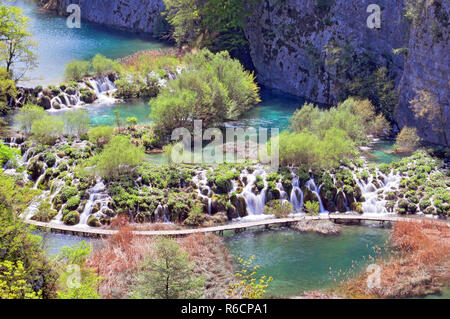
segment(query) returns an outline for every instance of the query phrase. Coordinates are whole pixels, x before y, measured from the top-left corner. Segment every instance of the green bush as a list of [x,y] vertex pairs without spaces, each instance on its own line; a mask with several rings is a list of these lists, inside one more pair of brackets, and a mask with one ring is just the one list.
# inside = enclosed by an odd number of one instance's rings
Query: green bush
[[136,167],[140,165],[144,158],[145,154],[143,150],[130,143],[130,138],[123,136],[114,136],[111,140],[104,148],[104,150],[98,155],[92,158],[92,162],[95,166],[95,172],[100,176],[105,177],[116,177],[132,173]]
[[237,118],[260,101],[258,90],[253,74],[247,73],[237,60],[231,59],[227,52],[213,54],[207,50],[202,50],[194,54],[190,54],[185,57],[186,69],[174,80],[169,82],[167,87],[163,88],[158,96],[149,102],[152,108],[150,117],[155,122],[157,130],[162,133],[167,133],[178,127],[192,128],[193,119],[202,120],[204,126],[208,127],[224,120]]
[[57,118],[53,116],[44,116],[43,118],[34,121],[32,125],[31,130],[32,138],[37,142],[46,145],[52,145],[56,142],[57,138],[63,134],[64,128],[64,122]]
[[320,210],[320,206],[319,202],[315,201],[306,201],[308,202],[304,203],[304,208],[305,212],[306,212],[310,215],[318,215],[318,214]]
[[80,81],[86,76],[89,75],[91,67],[91,63],[88,61],[73,61],[66,64],[65,73],[65,77],[67,80]]
[[31,104],[26,104],[26,105],[22,107],[19,111],[19,112],[15,117],[15,121],[21,130],[25,132],[25,133],[29,133],[31,130],[32,126],[34,122],[43,118],[46,114],[43,108],[37,105]]
[[115,72],[119,70],[120,65],[116,62],[103,56],[104,55],[97,54],[92,58],[91,62],[92,68],[95,74],[95,75],[100,76],[105,75],[108,73]]
[[293,213],[293,206],[289,202],[281,200],[273,200],[271,201],[265,205],[264,209],[264,213],[269,215],[273,215],[277,218],[285,218],[289,216],[289,215]]
[[91,128],[88,133],[89,138],[89,142],[90,141],[96,145],[96,146],[101,148],[111,140],[114,134],[114,128],[110,126],[99,126],[97,127]]

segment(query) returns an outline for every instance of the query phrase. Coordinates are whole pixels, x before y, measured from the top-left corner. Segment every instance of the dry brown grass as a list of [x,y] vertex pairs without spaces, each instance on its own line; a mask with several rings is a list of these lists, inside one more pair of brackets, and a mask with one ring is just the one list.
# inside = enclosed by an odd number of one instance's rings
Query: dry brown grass
[[[155,245],[155,238],[144,237],[133,234],[134,227],[123,220],[119,220],[112,225],[113,229],[118,229],[118,233],[102,240],[100,248],[95,249],[88,261],[88,265],[97,270],[98,275],[105,278],[101,283],[99,292],[103,298],[127,298],[134,284],[134,279],[144,258],[153,254]],[[197,234],[177,239],[177,241],[183,249],[189,253],[190,260],[195,263],[195,273],[205,277],[205,298],[224,298],[229,284],[233,279],[232,258],[220,237],[212,234]],[[155,228],[159,227],[155,223]]]
[[396,222],[391,233],[391,243],[395,253],[388,258],[377,258],[373,262],[381,267],[381,277],[380,287],[371,289],[367,288],[368,273],[364,273],[342,284],[336,291],[350,298],[386,298],[419,296],[440,291],[440,287],[450,283],[450,227],[441,221],[429,220],[418,220],[416,221],[404,221]]

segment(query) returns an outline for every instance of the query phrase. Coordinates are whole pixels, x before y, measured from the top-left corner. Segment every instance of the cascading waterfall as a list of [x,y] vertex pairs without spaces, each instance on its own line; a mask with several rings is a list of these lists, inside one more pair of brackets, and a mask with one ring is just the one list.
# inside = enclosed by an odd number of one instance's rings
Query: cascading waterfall
[[356,174],[353,173],[354,178],[361,189],[363,198],[366,200],[362,203],[362,210],[364,214],[389,214],[385,206],[387,201],[383,199],[379,199],[379,194],[377,193],[381,190],[383,195],[394,189],[398,187],[401,177],[391,172],[387,175],[383,174],[380,170],[376,170],[376,174],[380,176],[384,179],[384,183],[381,181],[382,187],[377,189],[373,183],[374,178],[371,174],[367,181],[362,180],[358,179]]
[[325,210],[321,199],[319,194],[320,194],[321,185],[318,188],[313,178],[311,178],[306,184],[307,187],[314,193],[318,200],[320,209],[319,213],[330,213],[326,210]]
[[[300,211],[303,206],[304,196],[302,191],[300,187],[299,186],[299,178],[293,172],[293,181],[292,183],[293,187],[291,193],[290,199],[290,203],[291,203],[295,212],[296,212]],[[300,194],[300,202],[298,199],[298,194]]]
[[79,225],[84,227],[88,227],[87,222],[90,216],[94,206],[97,203],[99,203],[101,207],[100,206],[99,212],[103,211],[103,208],[107,207],[107,203],[109,202],[109,196],[105,193],[106,189],[105,185],[102,180],[98,179],[95,185],[87,191],[89,198],[86,203],[83,211],[80,216],[80,220]]
[[[261,169],[256,169],[251,175],[245,170],[241,176],[241,181],[243,181],[243,177],[246,177],[247,183],[244,188],[242,194],[245,200],[246,200],[247,208],[248,215],[262,215],[263,211],[266,201],[266,194],[268,187],[267,183],[265,179],[267,173]],[[264,181],[264,188],[260,191],[258,195],[257,195],[252,191],[256,183],[256,176],[261,176]]]
[[112,97],[112,93],[116,91],[117,89],[114,84],[109,78],[108,76],[103,76],[105,77],[100,77],[88,80],[97,96],[97,102],[106,103],[113,103],[117,100],[116,99]]

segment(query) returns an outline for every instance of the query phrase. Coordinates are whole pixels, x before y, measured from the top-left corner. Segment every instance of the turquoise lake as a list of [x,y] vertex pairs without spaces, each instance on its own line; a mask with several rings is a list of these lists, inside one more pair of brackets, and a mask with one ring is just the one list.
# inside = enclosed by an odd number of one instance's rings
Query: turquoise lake
[[24,14],[30,18],[30,30],[33,35],[33,40],[37,42],[37,48],[35,51],[38,57],[38,67],[27,75],[28,79],[19,84],[26,86],[32,86],[54,84],[62,82],[66,63],[75,60],[86,60],[91,58],[98,53],[112,59],[120,58],[142,50],[163,48],[168,46],[166,44],[145,35],[116,30],[99,25],[83,21],[80,28],[73,28],[71,29],[67,27],[65,18],[37,10],[34,5],[20,1],[16,1],[14,5],[20,7],[24,10]]

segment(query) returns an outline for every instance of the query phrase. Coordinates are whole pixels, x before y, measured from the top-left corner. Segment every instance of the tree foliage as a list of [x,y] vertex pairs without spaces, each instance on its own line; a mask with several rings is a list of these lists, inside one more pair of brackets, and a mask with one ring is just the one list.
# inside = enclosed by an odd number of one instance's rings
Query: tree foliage
[[214,54],[205,49],[195,53],[187,55],[184,60],[186,68],[176,80],[170,81],[167,87],[162,90],[158,97],[150,101],[151,109],[151,116],[160,132],[167,133],[176,128],[184,127],[190,129],[194,119],[202,120],[205,127],[230,119],[235,119],[260,101],[258,88],[255,82],[254,75],[244,70],[239,61],[231,59],[227,51]]
[[187,252],[183,252],[178,244],[172,239],[168,239],[164,238],[157,241],[155,255],[149,257],[142,263],[142,271],[140,271],[136,278],[137,283],[132,295],[133,298],[146,299],[189,299],[200,298],[203,293],[203,289],[204,281],[202,277],[194,275],[194,264],[189,261]]
[[43,108],[37,105],[31,104],[27,104],[21,108],[19,112],[15,117],[15,121],[21,130],[26,133],[30,133],[34,122],[39,120],[43,118],[46,114]]
[[293,213],[293,208],[292,204],[286,201],[280,200],[273,200],[271,201],[265,205],[264,209],[264,213],[269,215],[273,215],[277,218],[285,218],[289,216],[289,215]]
[[91,159],[92,163],[95,167],[96,174],[105,178],[122,176],[133,172],[135,168],[141,164],[145,155],[144,151],[140,148],[130,143],[129,137],[123,136],[114,136],[108,144],[106,145],[101,153]]
[[227,293],[230,297],[234,298],[251,299],[259,299],[263,298],[270,283],[273,280],[272,277],[267,278],[266,276],[262,276],[258,278],[258,274],[259,266],[252,266],[255,257],[253,256],[246,260],[239,258],[238,261],[241,267],[241,270],[235,274],[238,281],[230,285],[230,288]]
[[15,6],[10,6],[0,3],[0,63],[2,63],[5,68],[7,73],[16,81],[22,79],[26,72],[36,66],[36,56],[32,48],[36,45],[31,39],[31,34],[27,29],[29,26],[29,18],[23,15],[23,10]]
[[448,133],[446,128],[447,126],[447,119],[444,104],[440,102],[438,97],[434,96],[436,95],[431,92],[426,90],[419,90],[416,95],[414,99],[410,101],[410,106],[413,111],[415,115],[416,119],[425,119],[431,124],[432,130],[436,132],[442,136],[442,138],[446,145],[448,145],[448,141],[447,137]]
[[[53,265],[47,258],[43,252],[39,237],[33,235],[27,225],[18,217],[31,202],[33,198],[37,195],[37,190],[19,187],[15,183],[14,179],[5,175],[1,169],[0,172],[0,263],[18,275],[13,282],[6,280],[9,291],[5,293],[25,293],[25,297],[30,297],[41,296],[44,298],[50,298],[54,296],[55,290],[56,274],[53,269]],[[23,279],[30,285],[35,294],[29,291],[28,285],[23,285]],[[16,287],[20,290],[11,291],[10,287]],[[7,267],[5,262],[9,262]]]
[[100,282],[102,278],[98,277],[95,270],[86,266],[86,261],[91,252],[91,248],[89,244],[83,241],[82,242],[71,247],[63,247],[59,256],[58,257],[60,261],[62,261],[63,268],[58,283],[59,289],[57,293],[59,299],[100,299],[100,296],[97,291]]

